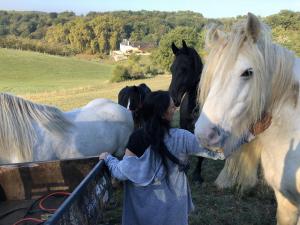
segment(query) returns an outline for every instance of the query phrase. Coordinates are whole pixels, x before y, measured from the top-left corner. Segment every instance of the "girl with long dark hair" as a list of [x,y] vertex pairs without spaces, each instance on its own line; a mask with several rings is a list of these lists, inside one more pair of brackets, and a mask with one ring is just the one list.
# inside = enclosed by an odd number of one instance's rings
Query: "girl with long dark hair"
[[107,153],[102,153],[99,158],[104,160],[112,175],[116,178],[124,181],[124,199],[123,206],[122,225],[188,225],[188,215],[194,208],[192,201],[190,189],[185,171],[188,167],[188,155],[196,155],[214,159],[224,159],[223,153],[216,153],[205,149],[200,146],[195,136],[188,131],[182,129],[174,128],[170,126],[175,110],[175,106],[168,92],[164,91],[157,91],[149,94],[146,98],[143,107],[143,113],[144,123],[143,127],[135,131],[131,136],[127,145],[125,155],[121,161]]

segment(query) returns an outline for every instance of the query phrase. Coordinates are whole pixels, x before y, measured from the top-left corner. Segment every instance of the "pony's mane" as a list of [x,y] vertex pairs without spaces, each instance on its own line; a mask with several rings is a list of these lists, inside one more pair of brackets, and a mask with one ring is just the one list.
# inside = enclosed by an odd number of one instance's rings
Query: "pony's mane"
[[31,161],[33,158],[32,151],[34,142],[36,138],[36,135],[34,127],[38,125],[46,128],[49,132],[53,132],[57,134],[65,134],[72,125],[72,123],[68,121],[60,110],[54,107],[38,104],[36,104],[18,97],[10,95],[6,93],[0,93],[0,119],[1,123],[0,130],[0,161],[4,162],[11,158],[14,162]]
[[216,27],[212,27],[208,32],[206,43],[207,46],[211,46],[203,71],[198,90],[198,103],[201,105],[205,100],[208,94],[211,84],[214,79],[215,74],[222,76],[223,82],[223,86],[226,87],[226,78],[229,74],[229,71],[234,64],[242,48],[246,51],[242,52],[252,61],[255,68],[253,68],[254,72],[253,92],[257,96],[252,96],[254,101],[248,106],[253,116],[252,121],[260,120],[261,112],[266,111],[271,112],[275,109],[278,109],[282,103],[292,96],[298,98],[298,84],[293,80],[292,71],[295,55],[288,50],[272,42],[270,28],[265,24],[260,22],[260,33],[255,45],[247,32],[246,28],[247,20],[242,20],[234,25],[230,33],[226,34],[222,32],[218,39],[211,45],[209,36],[216,32]]

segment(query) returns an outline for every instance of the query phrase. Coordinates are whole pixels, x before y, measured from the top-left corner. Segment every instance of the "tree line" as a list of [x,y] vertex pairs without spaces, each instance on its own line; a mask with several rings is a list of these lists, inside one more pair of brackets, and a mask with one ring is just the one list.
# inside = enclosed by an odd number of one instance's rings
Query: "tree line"
[[[150,11],[123,11],[99,13],[97,12],[91,12],[84,16],[77,16],[72,12],[53,13],[31,12],[0,11],[0,47],[23,49],[62,55],[71,55],[79,53],[106,55],[111,51],[117,49],[122,39],[128,39],[133,43],[144,43],[152,46],[153,54],[153,62],[165,69],[169,69],[170,64],[173,56],[170,47],[171,42],[175,41],[180,46],[181,40],[185,39],[189,45],[195,47],[202,54],[204,54],[203,50],[204,42],[204,27],[211,22],[221,25],[226,29],[236,22],[241,16],[233,18],[214,19],[204,18],[202,14],[189,11],[170,12]],[[261,19],[271,26],[275,41],[293,50],[300,56],[300,12],[296,12],[284,10],[276,14]]]

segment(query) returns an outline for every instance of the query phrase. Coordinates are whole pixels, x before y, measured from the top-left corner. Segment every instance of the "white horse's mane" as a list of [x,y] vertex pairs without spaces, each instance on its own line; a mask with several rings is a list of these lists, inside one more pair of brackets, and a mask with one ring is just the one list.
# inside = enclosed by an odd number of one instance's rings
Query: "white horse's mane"
[[0,162],[2,158],[14,158],[18,161],[31,161],[33,158],[33,151],[32,153],[33,146],[36,136],[34,125],[42,126],[50,132],[61,134],[65,134],[72,125],[72,123],[66,119],[61,111],[57,108],[40,104],[36,104],[18,97],[5,93],[0,93],[0,119],[1,123],[0,128]]

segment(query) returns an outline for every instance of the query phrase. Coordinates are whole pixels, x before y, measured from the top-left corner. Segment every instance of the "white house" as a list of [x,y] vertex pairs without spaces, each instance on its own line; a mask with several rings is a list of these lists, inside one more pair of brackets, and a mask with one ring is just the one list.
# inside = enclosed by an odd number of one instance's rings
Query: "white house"
[[140,52],[140,49],[131,45],[130,44],[129,40],[126,39],[122,39],[124,40],[120,43],[120,51],[124,53],[124,54],[132,52]]

